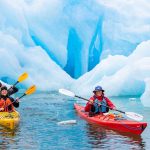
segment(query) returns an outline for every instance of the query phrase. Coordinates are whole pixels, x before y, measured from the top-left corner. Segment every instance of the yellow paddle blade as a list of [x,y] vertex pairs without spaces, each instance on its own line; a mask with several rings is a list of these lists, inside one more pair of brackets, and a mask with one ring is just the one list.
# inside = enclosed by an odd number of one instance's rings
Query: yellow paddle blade
[[36,90],[36,86],[34,85],[32,86],[28,89],[26,90],[25,94],[28,95],[29,95],[35,92]]
[[25,80],[28,76],[28,74],[26,72],[24,73],[18,78],[18,82],[21,82]]

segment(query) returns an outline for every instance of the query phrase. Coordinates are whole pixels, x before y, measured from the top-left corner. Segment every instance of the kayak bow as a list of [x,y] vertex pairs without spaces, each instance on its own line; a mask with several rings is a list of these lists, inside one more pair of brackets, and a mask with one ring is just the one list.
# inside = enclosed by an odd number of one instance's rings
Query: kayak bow
[[0,112],[0,125],[9,129],[14,130],[18,125],[20,120],[20,116],[18,112],[16,111],[12,112]]

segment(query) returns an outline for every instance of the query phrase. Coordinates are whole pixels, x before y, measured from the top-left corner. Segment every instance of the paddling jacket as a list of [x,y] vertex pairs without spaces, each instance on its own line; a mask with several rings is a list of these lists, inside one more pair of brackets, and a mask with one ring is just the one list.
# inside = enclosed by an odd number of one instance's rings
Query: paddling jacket
[[9,96],[13,94],[14,94],[19,91],[18,88],[14,87],[13,87],[8,90],[8,94]]
[[115,106],[107,97],[103,96],[97,96],[95,95],[91,97],[90,100],[92,100],[92,101],[97,103],[90,104],[90,102],[87,103],[85,107],[85,111],[88,112],[90,112],[92,107],[94,106],[97,107],[95,106],[99,104],[95,104],[98,103],[103,105],[105,105],[100,107],[101,111],[100,109],[101,112],[106,112],[107,108],[108,107],[104,107],[107,106],[111,109],[115,108]]
[[[15,111],[15,108],[14,107],[19,107],[19,102],[14,102],[15,100],[12,97],[0,98],[0,108],[4,108],[4,110],[3,110],[4,112],[11,112],[11,111]],[[13,102],[14,102],[14,103]]]

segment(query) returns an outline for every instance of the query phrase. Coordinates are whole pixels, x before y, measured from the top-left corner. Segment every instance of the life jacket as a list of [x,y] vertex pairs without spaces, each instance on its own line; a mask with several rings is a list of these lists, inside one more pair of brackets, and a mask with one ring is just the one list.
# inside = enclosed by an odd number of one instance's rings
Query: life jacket
[[103,97],[102,101],[99,101],[94,95],[95,100],[94,101],[94,105],[93,103],[94,107],[94,113],[101,113],[99,112],[103,113],[108,112],[109,108],[108,110],[107,103],[105,97]]
[[5,106],[5,100],[1,99],[0,100],[0,108],[4,108]]
[[15,109],[10,99],[8,98],[5,100],[1,98],[0,102],[2,106],[3,105],[4,106],[0,108],[4,108],[4,111],[7,112],[11,111],[15,111]]

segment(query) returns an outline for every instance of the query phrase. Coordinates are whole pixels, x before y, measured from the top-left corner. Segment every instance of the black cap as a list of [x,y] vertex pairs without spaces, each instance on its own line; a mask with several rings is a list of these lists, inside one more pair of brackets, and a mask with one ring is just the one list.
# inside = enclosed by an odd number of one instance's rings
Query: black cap
[[1,92],[3,90],[8,90],[6,86],[2,86],[1,88]]

